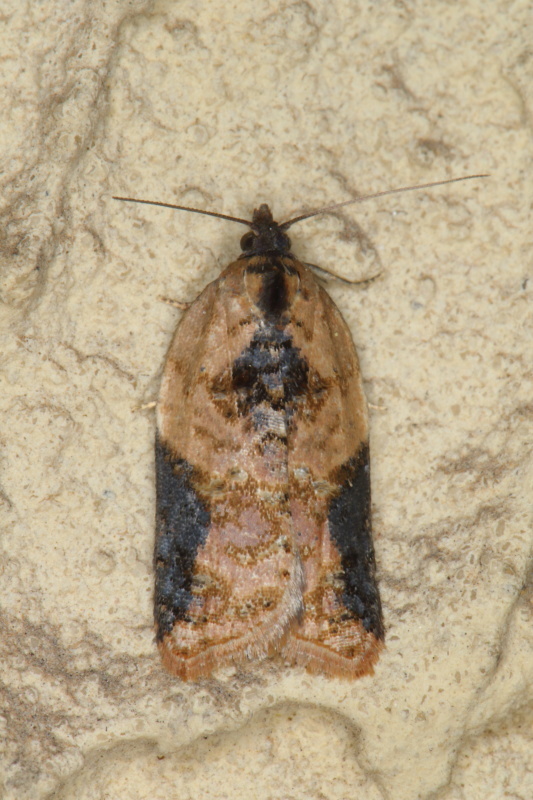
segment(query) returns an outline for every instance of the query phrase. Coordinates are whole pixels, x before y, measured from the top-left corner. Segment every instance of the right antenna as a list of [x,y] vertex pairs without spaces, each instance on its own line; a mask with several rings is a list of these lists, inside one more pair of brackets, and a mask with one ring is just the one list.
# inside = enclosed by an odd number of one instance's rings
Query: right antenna
[[286,230],[296,223],[309,218],[336,210],[343,207],[368,200],[391,195],[433,187],[441,186],[462,181],[485,178],[490,176],[490,174],[483,174],[471,175],[439,181],[387,190],[359,197],[314,210],[298,216],[280,224],[281,229]]

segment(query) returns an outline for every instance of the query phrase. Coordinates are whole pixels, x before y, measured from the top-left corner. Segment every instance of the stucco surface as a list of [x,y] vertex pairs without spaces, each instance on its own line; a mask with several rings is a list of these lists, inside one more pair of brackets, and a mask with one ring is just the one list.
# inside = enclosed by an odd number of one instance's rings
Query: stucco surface
[[[465,800],[533,797],[531,764],[533,659],[531,556],[532,435],[531,204],[533,66],[530,2],[373,2],[63,1],[16,3],[0,2],[2,186],[0,348],[1,459],[0,496],[2,797],[7,800],[136,798],[365,798]],[[164,356],[180,313],[158,298],[192,299],[237,253],[242,227],[192,215],[113,202],[111,194],[129,194],[247,216],[258,202],[268,202],[279,218],[362,193],[487,171],[490,179],[380,199],[294,228],[294,251],[304,259],[361,278],[381,269],[380,278],[362,290],[331,281],[327,286],[353,330],[370,403],[375,541],[388,642],[374,676],[355,682],[319,678],[267,663],[188,686],[163,673],[156,653],[151,622],[154,495],[152,409]]]

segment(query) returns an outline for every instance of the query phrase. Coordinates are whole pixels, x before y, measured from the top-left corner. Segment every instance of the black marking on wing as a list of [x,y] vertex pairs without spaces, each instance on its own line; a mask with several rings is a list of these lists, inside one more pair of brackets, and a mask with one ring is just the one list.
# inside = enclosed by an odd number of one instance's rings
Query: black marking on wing
[[191,590],[194,566],[198,550],[206,541],[210,525],[210,514],[191,485],[193,468],[185,459],[176,459],[167,446],[156,436],[156,536],[154,556],[155,583],[154,615],[157,628],[156,637],[158,641],[171,631],[176,619],[187,619],[187,610],[192,600]]
[[300,349],[293,346],[292,337],[282,329],[272,324],[266,323],[257,330],[249,345],[233,363],[232,372],[232,384],[238,398],[238,412],[240,416],[253,415],[259,405],[266,404],[274,410],[285,410],[290,418],[292,404],[299,398],[304,396],[308,389],[309,366],[305,358],[300,355]]
[[341,466],[334,480],[342,485],[340,493],[331,502],[328,517],[331,536],[341,556],[342,576],[344,587],[342,594],[342,602],[350,615],[360,619],[365,629],[373,634],[379,639],[383,639],[384,633],[380,598],[375,576],[375,560],[371,532],[370,507],[370,476],[368,443],[364,443],[358,454]]

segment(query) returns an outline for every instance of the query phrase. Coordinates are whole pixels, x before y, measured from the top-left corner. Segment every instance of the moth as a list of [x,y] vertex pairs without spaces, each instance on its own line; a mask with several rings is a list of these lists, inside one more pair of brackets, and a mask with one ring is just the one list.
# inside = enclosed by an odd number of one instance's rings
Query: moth
[[295,222],[368,198],[357,198],[277,224],[265,203],[255,210],[251,221],[164,203],[155,204],[232,220],[250,227],[240,241],[242,254],[209,285],[182,315],[167,355],[157,406],[156,463],[155,619],[157,643],[166,669],[183,680],[196,680],[221,667],[274,656],[318,674],[355,678],[372,673],[384,644],[384,629],[371,532],[371,498],[368,417],[358,359],[348,326],[311,269],[293,254],[287,231]]

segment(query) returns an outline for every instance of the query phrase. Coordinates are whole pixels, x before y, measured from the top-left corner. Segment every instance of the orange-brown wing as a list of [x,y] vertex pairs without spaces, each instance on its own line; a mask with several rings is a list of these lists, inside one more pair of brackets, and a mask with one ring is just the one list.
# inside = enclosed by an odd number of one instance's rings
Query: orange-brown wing
[[278,649],[291,624],[302,612],[303,573],[300,560],[295,557],[291,512],[288,496],[287,445],[284,410],[272,406],[275,393],[276,350],[260,339],[265,333],[263,321],[248,297],[242,262],[236,262],[204,291],[183,316],[168,353],[157,410],[157,502],[155,619],[159,646],[166,668],[183,679],[193,679],[210,673],[213,667],[248,658],[261,658]]
[[302,274],[300,297],[293,302],[290,330],[294,343],[309,366],[307,389],[296,408],[289,441],[290,506],[298,549],[305,570],[304,615],[301,624],[292,630],[283,651],[287,657],[315,672],[356,677],[371,671],[382,647],[383,627],[380,601],[376,580],[370,516],[370,481],[367,413],[357,355],[347,326],[334,304],[306,269]]

